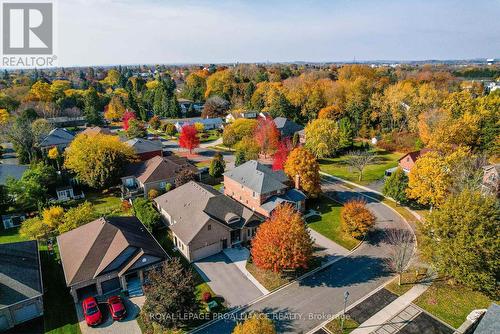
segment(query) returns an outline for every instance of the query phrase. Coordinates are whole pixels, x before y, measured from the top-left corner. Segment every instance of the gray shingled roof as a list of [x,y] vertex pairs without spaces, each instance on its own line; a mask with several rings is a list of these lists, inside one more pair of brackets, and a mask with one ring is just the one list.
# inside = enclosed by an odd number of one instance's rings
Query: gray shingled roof
[[223,224],[231,228],[240,228],[257,220],[263,220],[260,216],[236,201],[222,194],[210,186],[191,181],[154,199],[158,206],[170,215],[175,224],[169,226],[172,230],[184,243],[189,244],[204,226],[209,222],[215,222]]
[[188,169],[197,174],[198,170],[195,166],[191,165],[186,158],[173,156],[163,157],[155,156],[149,160],[128,165],[124,173],[124,177],[134,176],[137,179],[144,184],[154,182],[156,182],[173,178],[182,170]]
[[130,256],[122,258],[121,262],[115,270],[131,265],[137,254],[141,253],[162,259],[166,259],[169,257],[149,232],[136,217],[109,217],[101,218],[58,236],[57,239],[67,286],[92,279],[109,270],[108,266],[122,254],[126,252]]
[[10,177],[19,180],[22,176],[24,172],[24,171],[28,169],[28,166],[22,165],[21,165],[0,164],[0,185],[5,185],[7,180]]
[[290,180],[283,171],[275,171],[263,164],[255,160],[251,160],[223,174],[227,177],[238,183],[243,185],[260,194],[264,194],[288,188],[289,187],[285,184]]
[[282,117],[278,117],[274,119],[274,123],[275,123],[277,128],[280,132],[283,137],[290,137],[294,135],[297,132],[301,131],[303,128],[302,126],[286,118]]
[[41,147],[47,147],[59,145],[67,145],[73,141],[74,137],[72,133],[67,130],[63,128],[55,128],[41,141],[40,146]]
[[141,138],[134,138],[124,142],[128,145],[133,148],[136,153],[138,154],[150,152],[159,151],[163,149],[162,144],[160,141],[154,141]]
[[28,241],[12,243],[0,244],[0,308],[2,308],[43,294],[42,283],[41,279],[39,258],[37,241]]
[[492,303],[480,321],[479,324],[473,334],[487,334],[500,333],[500,306],[495,303]]
[[301,191],[294,188],[289,190],[283,195],[273,196],[260,206],[270,213],[279,205],[285,202],[289,202],[296,203],[303,200],[307,198],[305,194]]

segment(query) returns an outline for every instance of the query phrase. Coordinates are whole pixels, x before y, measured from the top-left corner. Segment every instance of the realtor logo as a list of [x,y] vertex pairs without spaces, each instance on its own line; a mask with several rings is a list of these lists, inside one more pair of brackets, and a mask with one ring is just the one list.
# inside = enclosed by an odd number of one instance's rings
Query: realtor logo
[[3,40],[3,55],[49,55],[53,53],[53,4],[49,2],[39,3],[26,3],[4,2],[2,8],[3,28],[2,32]]

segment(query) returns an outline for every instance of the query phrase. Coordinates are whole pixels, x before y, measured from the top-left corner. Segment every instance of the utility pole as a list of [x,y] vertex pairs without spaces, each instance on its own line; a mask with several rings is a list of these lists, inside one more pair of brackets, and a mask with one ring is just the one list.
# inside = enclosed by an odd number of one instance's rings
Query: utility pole
[[343,314],[341,320],[341,333],[343,333],[344,325],[344,321],[346,313],[346,306],[349,295],[349,292],[346,290],[344,293],[344,305]]

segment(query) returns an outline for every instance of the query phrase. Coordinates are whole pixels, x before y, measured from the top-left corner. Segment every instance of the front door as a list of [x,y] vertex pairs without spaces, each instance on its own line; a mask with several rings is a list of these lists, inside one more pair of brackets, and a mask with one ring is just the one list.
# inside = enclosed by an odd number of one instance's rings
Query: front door
[[222,242],[222,248],[225,249],[228,247],[227,244],[227,239],[223,239]]
[[231,231],[231,245],[236,244],[234,243],[239,243],[241,239],[241,230],[237,229],[239,230],[235,230]]

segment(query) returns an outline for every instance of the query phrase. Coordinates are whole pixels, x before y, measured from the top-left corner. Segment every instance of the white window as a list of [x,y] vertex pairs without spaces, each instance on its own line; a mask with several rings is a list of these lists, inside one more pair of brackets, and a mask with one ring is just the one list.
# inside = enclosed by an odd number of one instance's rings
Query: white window
[[130,187],[134,186],[134,180],[133,178],[129,178],[127,179],[126,180],[126,186]]
[[163,181],[159,183],[161,184],[159,185],[161,189],[165,189],[166,185],[166,183],[167,182]]

